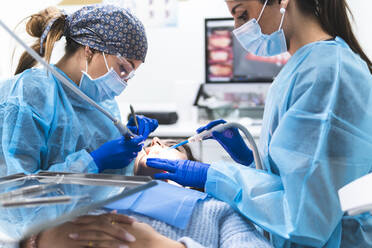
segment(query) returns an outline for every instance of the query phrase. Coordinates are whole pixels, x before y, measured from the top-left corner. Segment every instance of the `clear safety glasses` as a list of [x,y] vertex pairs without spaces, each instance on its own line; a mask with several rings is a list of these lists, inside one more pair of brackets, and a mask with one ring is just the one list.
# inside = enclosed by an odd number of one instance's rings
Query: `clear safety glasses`
[[119,76],[124,80],[127,81],[133,78],[135,74],[135,70],[131,64],[131,63],[127,61],[124,57],[119,54],[116,55],[120,62],[119,63],[120,72]]

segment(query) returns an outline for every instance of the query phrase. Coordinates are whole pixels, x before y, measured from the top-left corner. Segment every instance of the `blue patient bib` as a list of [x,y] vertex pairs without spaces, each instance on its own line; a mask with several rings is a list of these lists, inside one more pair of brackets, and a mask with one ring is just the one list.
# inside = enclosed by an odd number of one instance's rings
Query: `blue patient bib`
[[105,206],[105,208],[112,210],[118,210],[119,213],[124,211],[131,211],[131,212],[144,215],[166,223],[175,227],[182,229],[186,228],[195,206],[198,200],[206,200],[207,194],[202,192],[180,187],[161,181],[157,181],[158,185]]

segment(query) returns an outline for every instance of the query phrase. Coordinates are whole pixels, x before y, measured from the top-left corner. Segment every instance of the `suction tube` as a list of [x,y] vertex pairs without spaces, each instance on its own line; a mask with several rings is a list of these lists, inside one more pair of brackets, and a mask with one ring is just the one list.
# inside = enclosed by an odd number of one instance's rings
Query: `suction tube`
[[214,130],[215,131],[222,132],[227,129],[232,128],[236,128],[242,131],[246,137],[249,143],[250,147],[253,152],[254,160],[256,167],[256,169],[264,170],[263,164],[260,156],[258,150],[257,146],[252,136],[248,130],[247,128],[240,124],[238,123],[233,122],[229,123],[221,124],[213,128]]

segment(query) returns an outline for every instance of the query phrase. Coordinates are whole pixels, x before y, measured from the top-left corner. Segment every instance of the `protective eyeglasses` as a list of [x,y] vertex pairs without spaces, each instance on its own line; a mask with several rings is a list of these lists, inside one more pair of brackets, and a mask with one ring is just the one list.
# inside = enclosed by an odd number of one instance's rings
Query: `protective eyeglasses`
[[119,75],[122,79],[127,81],[134,77],[135,75],[135,70],[131,64],[132,63],[129,63],[127,59],[126,59],[122,56],[119,54],[117,54],[116,57],[120,60],[120,64],[119,66],[120,70],[120,74]]

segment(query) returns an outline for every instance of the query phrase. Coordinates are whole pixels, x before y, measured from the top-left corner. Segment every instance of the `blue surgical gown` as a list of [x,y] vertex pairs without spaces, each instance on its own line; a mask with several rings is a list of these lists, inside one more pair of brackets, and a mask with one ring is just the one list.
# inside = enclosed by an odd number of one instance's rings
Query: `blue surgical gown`
[[[51,74],[42,69],[33,68],[0,83],[0,133],[1,137],[0,150],[0,176],[18,173],[35,173],[40,170],[85,173],[97,173],[98,169],[89,153],[108,141],[120,137],[120,134],[109,118],[80,98]],[[115,100],[108,100],[98,103],[117,118],[120,118],[120,112]],[[67,77],[60,69],[53,67]]]
[[372,219],[370,213],[353,217],[344,215],[341,209],[337,192],[341,187],[370,172],[372,163],[372,77],[365,62],[349,48],[341,38],[337,37],[333,40],[311,43],[298,50],[292,57],[273,82],[267,97],[259,148],[266,170],[258,170],[235,164],[221,162],[212,164],[207,176],[206,192],[230,204],[252,221],[271,233],[271,240],[276,247],[372,247]]

